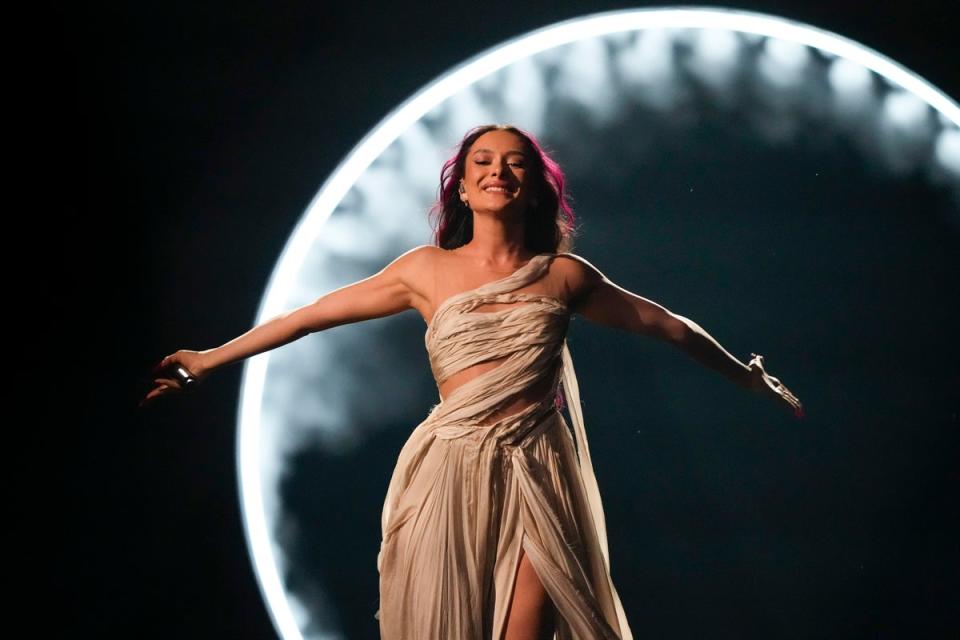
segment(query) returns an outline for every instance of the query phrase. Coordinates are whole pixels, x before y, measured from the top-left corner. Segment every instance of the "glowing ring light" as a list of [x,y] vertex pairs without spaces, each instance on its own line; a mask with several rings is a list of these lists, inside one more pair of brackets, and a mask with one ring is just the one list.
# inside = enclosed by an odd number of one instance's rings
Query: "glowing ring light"
[[[313,199],[281,255],[257,315],[257,324],[282,312],[296,274],[332,212],[371,163],[414,123],[452,96],[505,66],[562,45],[612,34],[652,29],[701,29],[724,30],[806,46],[862,66],[923,101],[939,113],[944,126],[960,126],[960,108],[953,100],[913,73],[883,55],[839,35],[780,18],[742,11],[686,8],[682,9],[648,9],[607,12],[565,21],[518,37],[472,58],[438,78],[400,105],[359,142],[329,177]],[[270,540],[264,506],[264,498],[257,436],[261,427],[265,374],[270,353],[250,358],[245,365],[239,410],[238,463],[241,504],[247,540],[261,589],[276,627],[283,640],[300,640],[304,637],[297,623],[293,605],[286,596]],[[953,163],[960,154],[960,135],[953,130],[948,138],[941,140],[936,152],[942,160],[945,152]]]

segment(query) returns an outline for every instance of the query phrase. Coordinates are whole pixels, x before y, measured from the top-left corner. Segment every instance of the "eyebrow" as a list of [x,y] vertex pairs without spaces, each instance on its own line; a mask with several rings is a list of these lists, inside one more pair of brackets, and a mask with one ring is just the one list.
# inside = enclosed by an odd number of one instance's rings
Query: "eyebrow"
[[[507,151],[505,155],[520,155],[525,157],[525,155],[522,151],[516,150]],[[487,152],[494,152],[490,149],[482,148],[474,151],[474,153]]]

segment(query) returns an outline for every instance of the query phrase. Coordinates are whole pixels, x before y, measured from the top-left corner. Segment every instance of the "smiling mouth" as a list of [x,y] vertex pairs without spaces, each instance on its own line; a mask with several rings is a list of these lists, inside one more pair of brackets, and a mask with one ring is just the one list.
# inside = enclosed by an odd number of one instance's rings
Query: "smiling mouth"
[[509,189],[500,187],[491,187],[483,190],[488,193],[500,193],[506,195],[512,195],[513,191]]

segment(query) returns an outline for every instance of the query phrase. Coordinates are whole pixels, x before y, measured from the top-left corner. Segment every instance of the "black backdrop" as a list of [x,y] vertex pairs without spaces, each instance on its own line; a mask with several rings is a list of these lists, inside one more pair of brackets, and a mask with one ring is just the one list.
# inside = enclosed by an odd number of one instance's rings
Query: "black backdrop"
[[[135,410],[151,363],[174,349],[211,347],[248,329],[271,266],[298,217],[322,181],[355,143],[395,105],[450,66],[510,37],[559,20],[597,11],[659,4],[604,2],[529,3],[492,1],[441,5],[377,3],[133,3],[60,10],[50,88],[59,98],[50,131],[58,140],[56,201],[64,220],[60,247],[65,282],[56,284],[56,339],[69,372],[55,383],[56,397],[68,398],[75,426],[64,427],[48,444],[64,453],[63,503],[56,585],[69,602],[67,621],[79,637],[275,637],[246,553],[238,507],[233,434],[240,367],[221,372],[201,396],[160,404],[147,414]],[[955,22],[949,20],[948,2],[771,2],[738,2],[735,7],[785,16],[842,34],[886,54],[954,97],[960,95]],[[921,620],[927,611],[945,612],[946,601],[918,598],[909,611]],[[955,516],[932,523],[956,538]],[[955,494],[956,482],[930,489]],[[814,628],[784,635],[819,637]],[[107,374],[112,384],[92,384]],[[956,567],[956,555],[944,563]]]

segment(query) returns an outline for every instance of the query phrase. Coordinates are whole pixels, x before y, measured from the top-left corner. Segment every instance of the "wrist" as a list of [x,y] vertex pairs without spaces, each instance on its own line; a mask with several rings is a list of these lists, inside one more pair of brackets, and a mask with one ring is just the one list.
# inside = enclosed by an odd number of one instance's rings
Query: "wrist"
[[758,379],[753,370],[749,365],[744,365],[740,371],[738,382],[745,389],[749,391],[756,392],[759,388]]
[[215,369],[221,365],[216,361],[215,349],[207,349],[209,350],[199,351],[198,353],[200,360],[200,364],[201,372],[196,372],[198,376],[203,373],[207,373]]

